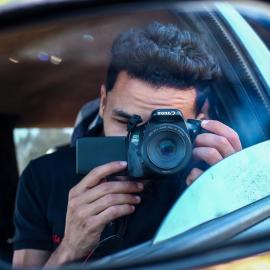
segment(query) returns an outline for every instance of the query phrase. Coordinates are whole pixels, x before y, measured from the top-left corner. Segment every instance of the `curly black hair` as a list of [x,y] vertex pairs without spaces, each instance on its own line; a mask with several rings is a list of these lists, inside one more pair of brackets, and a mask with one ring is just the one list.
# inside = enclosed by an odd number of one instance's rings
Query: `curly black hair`
[[143,28],[132,29],[126,32],[122,33],[115,39],[111,49],[111,55],[110,62],[107,73],[106,87],[108,92],[112,89],[114,85],[118,75],[122,71],[126,71],[131,76],[147,82],[157,87],[166,86],[180,88],[184,89],[190,87],[200,85],[214,80],[220,76],[220,68],[213,56],[208,50],[201,37],[197,34],[186,31],[182,31],[174,25],[170,24],[165,25],[158,22],[154,22]]

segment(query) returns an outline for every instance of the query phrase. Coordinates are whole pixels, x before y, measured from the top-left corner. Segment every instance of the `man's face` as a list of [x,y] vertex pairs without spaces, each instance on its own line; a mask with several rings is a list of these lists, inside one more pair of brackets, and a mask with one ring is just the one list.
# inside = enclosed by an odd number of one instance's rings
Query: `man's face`
[[163,108],[175,108],[181,110],[185,118],[196,118],[196,92],[195,88],[181,89],[163,86],[165,87],[156,88],[149,84],[141,80],[131,77],[124,71],[119,73],[115,84],[112,90],[108,94],[103,86],[101,92],[100,116],[103,118],[104,124],[104,136],[127,136],[127,128],[128,116],[130,115],[136,114],[141,116],[144,124],[147,120],[148,121],[153,110]]

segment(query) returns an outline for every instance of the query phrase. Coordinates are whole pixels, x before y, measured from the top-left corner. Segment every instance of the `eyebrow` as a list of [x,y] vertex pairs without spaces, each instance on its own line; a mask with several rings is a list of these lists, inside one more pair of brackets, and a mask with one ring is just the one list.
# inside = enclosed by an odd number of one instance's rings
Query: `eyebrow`
[[129,119],[133,116],[128,113],[120,109],[113,109],[112,111],[114,115],[128,119]]

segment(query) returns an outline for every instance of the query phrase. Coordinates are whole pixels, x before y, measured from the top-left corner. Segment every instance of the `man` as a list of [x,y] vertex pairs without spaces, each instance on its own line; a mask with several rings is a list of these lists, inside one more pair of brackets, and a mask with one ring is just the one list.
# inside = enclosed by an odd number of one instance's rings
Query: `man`
[[[127,164],[123,161],[117,161],[95,168],[82,179],[75,172],[75,152],[73,148],[68,148],[32,161],[23,173],[18,190],[15,218],[16,233],[13,266],[43,266],[50,267],[85,259],[86,257],[95,258],[132,246],[151,239],[163,218],[179,194],[175,186],[186,181],[189,186],[203,171],[195,166],[188,174],[177,179],[154,179],[138,182],[126,181],[106,181],[107,177],[126,168]],[[182,32],[174,25],[163,25],[156,22],[143,29],[135,29],[122,34],[115,40],[111,52],[111,61],[108,70],[106,85],[101,86],[99,115],[103,120],[103,135],[125,136],[127,132],[127,120],[130,115],[137,114],[141,116],[144,123],[148,120],[152,111],[159,108],[176,108],[182,111],[185,118],[208,119],[208,101],[203,102],[203,106],[199,106],[200,88],[215,79],[219,74],[218,66],[201,41],[197,36],[188,32]],[[193,152],[194,165],[202,161],[210,166],[241,149],[241,144],[237,133],[227,126],[217,121],[205,119],[201,126],[210,132],[201,134],[196,137]],[[94,158],[95,153],[89,153],[89,158]],[[111,239],[121,238],[117,243]],[[121,220],[125,222],[112,222]]]

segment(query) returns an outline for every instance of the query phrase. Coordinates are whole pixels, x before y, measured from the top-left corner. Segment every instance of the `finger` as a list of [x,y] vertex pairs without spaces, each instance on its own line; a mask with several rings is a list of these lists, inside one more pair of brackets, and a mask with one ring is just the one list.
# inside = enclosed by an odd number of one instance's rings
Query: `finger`
[[195,147],[193,150],[193,157],[195,161],[203,161],[210,165],[214,165],[215,164],[223,159],[221,155],[215,148],[205,147]]
[[114,161],[116,162],[111,162],[97,167],[89,172],[81,181],[81,182],[71,189],[69,194],[71,198],[77,196],[86,190],[95,186],[102,181],[106,177],[113,174],[118,172],[126,168],[127,164],[125,161]]
[[186,179],[186,183],[188,186],[192,184],[203,172],[203,171],[197,168],[193,168],[190,173]]
[[105,225],[114,220],[123,216],[131,214],[135,211],[135,206],[127,204],[123,205],[115,205],[108,208],[96,216],[98,219],[98,223],[101,225]]
[[137,193],[142,191],[144,187],[142,183],[138,182],[124,181],[113,181],[109,182],[105,182],[85,191],[75,198],[76,199],[76,203],[79,207],[79,205],[88,204],[93,202],[99,199],[108,194],[114,194],[133,193]]
[[205,133],[197,136],[195,140],[195,146],[198,147],[209,147],[217,149],[218,151],[224,158],[236,152],[228,140],[224,137],[214,134],[209,133]]
[[122,205],[126,204],[135,205],[139,204],[141,202],[141,198],[138,196],[127,194],[108,194],[93,203],[81,206],[77,211],[77,215],[81,218],[86,218],[95,215],[97,215],[108,208],[115,205]]
[[203,122],[202,120],[201,126],[205,129],[211,132],[224,137],[227,138],[227,139],[236,151],[238,151],[242,150],[242,148],[239,136],[238,135],[233,129],[222,123],[218,121],[214,120],[204,120]]

